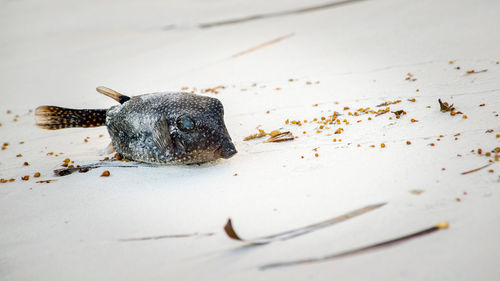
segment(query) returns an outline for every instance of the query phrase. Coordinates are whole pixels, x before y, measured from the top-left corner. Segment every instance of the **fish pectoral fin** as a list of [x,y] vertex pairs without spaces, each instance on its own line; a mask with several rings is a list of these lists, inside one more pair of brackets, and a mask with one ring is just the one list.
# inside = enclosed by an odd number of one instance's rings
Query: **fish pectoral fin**
[[174,153],[176,157],[176,158],[184,156],[186,153],[186,151],[184,146],[177,138],[174,143]]
[[130,99],[131,98],[107,87],[100,86],[95,89],[98,91],[98,92],[111,98],[122,104]]
[[161,115],[163,116],[159,119],[153,132],[153,141],[156,146],[160,151],[163,154],[167,154],[172,150],[173,146],[172,139],[170,135],[170,132],[168,123],[166,118],[165,115]]

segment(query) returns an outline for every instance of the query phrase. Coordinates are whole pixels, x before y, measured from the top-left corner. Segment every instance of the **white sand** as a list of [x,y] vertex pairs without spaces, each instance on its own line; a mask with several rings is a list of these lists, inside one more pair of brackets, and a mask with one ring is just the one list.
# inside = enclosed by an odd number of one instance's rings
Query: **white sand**
[[[22,1],[0,1],[0,142],[11,143],[0,155],[0,178],[17,178],[15,183],[0,184],[0,280],[434,280],[496,280],[500,278],[500,181],[500,163],[467,175],[460,173],[488,164],[488,158],[471,152],[481,147],[484,153],[499,146],[500,102],[499,1],[399,1],[395,0],[363,1],[319,11],[205,29],[198,28],[196,24],[303,7],[303,1],[183,1],[168,3],[157,1],[77,1]],[[216,95],[225,105],[227,127],[240,153],[230,159],[198,167],[110,168],[110,178],[99,177],[103,169],[67,176],[49,184],[21,181],[19,177],[39,171],[43,180],[54,179],[52,172],[67,156],[77,163],[92,163],[104,158],[99,153],[110,142],[105,128],[43,131],[34,127],[33,114],[27,111],[45,103],[80,108],[108,108],[115,102],[93,90],[101,84],[130,95],[160,91],[227,86]],[[328,228],[288,241],[249,249],[226,237],[221,228],[229,216],[241,236],[257,237],[320,221],[365,205],[388,201],[383,208]],[[444,220],[450,221],[450,229],[379,251],[323,263],[262,271],[257,268],[266,263],[321,256],[420,230]],[[399,99],[403,102],[390,106],[392,111],[403,109],[408,113],[400,119],[388,120],[392,113],[369,118],[348,116],[345,105],[353,110]],[[287,129],[300,137],[292,142],[269,144],[258,140],[243,142],[244,137],[254,132],[259,124],[264,130]],[[284,120],[307,120],[332,114],[333,109],[351,122],[316,134],[317,124],[285,125]],[[118,239],[195,232],[216,234],[212,236],[123,242]],[[440,113],[437,98],[452,103],[469,118]],[[292,32],[289,38],[234,58],[240,52]],[[329,136],[340,126],[345,132]],[[489,71],[467,75],[466,70]],[[58,157],[45,155],[49,152],[64,153]],[[406,80],[407,73],[413,74],[414,82]],[[328,1],[314,1],[306,5],[322,4]],[[409,190],[423,190],[419,196]]]

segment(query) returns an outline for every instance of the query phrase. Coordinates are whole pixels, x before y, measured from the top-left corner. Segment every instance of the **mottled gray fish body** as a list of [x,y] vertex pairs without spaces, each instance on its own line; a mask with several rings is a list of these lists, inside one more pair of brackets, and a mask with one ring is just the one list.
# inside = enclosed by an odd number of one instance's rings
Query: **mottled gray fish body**
[[154,93],[134,97],[120,105],[114,106],[107,111],[106,118],[106,124],[111,137],[113,146],[117,152],[127,158],[149,163],[172,164],[180,163],[185,164],[200,163],[214,160],[220,158],[228,158],[235,154],[236,150],[226,129],[223,118],[223,106],[218,99],[187,93]]
[[63,108],[54,106],[41,106],[37,108],[36,113],[37,126],[45,129],[54,130],[65,128],[107,126],[115,151],[126,158],[137,161],[156,164],[188,164],[201,163],[222,158],[229,158],[237,153],[224,123],[223,117],[224,113],[222,104],[218,99],[181,92],[170,92],[149,94],[132,97],[125,96],[113,90],[103,87],[97,87],[98,92],[110,97],[121,103],[107,110],[99,109],[92,110]]

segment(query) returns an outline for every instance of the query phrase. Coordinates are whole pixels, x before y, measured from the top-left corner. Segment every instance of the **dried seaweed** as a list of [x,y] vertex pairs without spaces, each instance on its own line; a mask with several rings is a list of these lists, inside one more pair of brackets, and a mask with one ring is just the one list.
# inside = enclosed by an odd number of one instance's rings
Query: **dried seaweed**
[[443,222],[429,228],[399,237],[369,245],[338,253],[327,255],[322,257],[301,259],[299,260],[273,263],[261,266],[260,269],[263,270],[275,268],[315,263],[320,262],[328,261],[357,254],[359,254],[378,249],[395,245],[402,242],[418,237],[428,234],[432,233],[439,230],[448,228],[449,226],[448,222]]
[[271,243],[277,241],[287,240],[299,236],[342,222],[352,218],[363,214],[376,209],[385,205],[387,203],[379,203],[381,204],[369,205],[364,207],[333,218],[306,226],[276,234],[258,238],[252,239],[244,239],[239,236],[234,229],[231,219],[229,218],[224,228],[226,234],[232,239],[247,243],[253,245],[261,245]]

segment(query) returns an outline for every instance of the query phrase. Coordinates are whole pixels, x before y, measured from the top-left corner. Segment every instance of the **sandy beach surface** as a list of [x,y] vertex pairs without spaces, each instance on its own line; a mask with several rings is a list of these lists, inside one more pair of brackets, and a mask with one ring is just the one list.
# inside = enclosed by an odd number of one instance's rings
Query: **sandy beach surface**
[[[382,0],[350,1],[149,1],[63,1],[1,0],[0,9],[0,176],[7,183],[0,183],[0,280],[152,280],[500,280],[500,163],[500,104],[499,1],[432,0],[414,1]],[[131,96],[160,91],[185,91],[218,98],[225,107],[225,123],[239,153],[232,158],[202,165],[122,168],[101,168],[60,177],[53,174],[68,157],[70,166],[96,163],[108,156],[102,153],[110,141],[106,127],[49,131],[35,128],[34,109],[41,104],[76,108],[109,108],[117,103],[95,91],[96,86],[106,86]],[[365,206],[386,203],[380,208],[292,239],[255,246],[228,238],[223,228],[229,217],[241,238],[253,239],[320,222]],[[449,223],[449,228],[372,251],[342,258],[262,270],[261,266],[288,261],[319,258],[413,233],[445,221]],[[244,141],[245,137],[259,132],[290,131],[296,138],[290,142],[266,143],[267,137]],[[441,112],[438,98],[455,108],[452,112]],[[103,170],[110,170],[110,177],[101,177]]]

